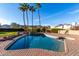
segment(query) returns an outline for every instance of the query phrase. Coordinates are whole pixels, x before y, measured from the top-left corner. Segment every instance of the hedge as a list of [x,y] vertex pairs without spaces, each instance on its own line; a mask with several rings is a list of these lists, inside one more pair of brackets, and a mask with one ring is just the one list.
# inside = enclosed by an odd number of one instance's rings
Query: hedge
[[64,30],[62,29],[55,28],[50,30],[52,31],[50,32],[57,33],[58,33],[58,30]]
[[19,29],[7,28],[0,28],[0,32],[4,31],[5,33],[5,31],[9,32],[13,31],[11,32],[16,31],[23,31],[25,30],[21,28]]

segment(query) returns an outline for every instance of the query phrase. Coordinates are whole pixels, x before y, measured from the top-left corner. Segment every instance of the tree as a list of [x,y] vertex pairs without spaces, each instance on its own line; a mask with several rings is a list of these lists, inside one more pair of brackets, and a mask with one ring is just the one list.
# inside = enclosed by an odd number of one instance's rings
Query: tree
[[40,3],[36,3],[36,9],[38,10],[38,14],[39,22],[39,26],[41,26],[40,14],[41,3],[40,5]]
[[27,28],[29,24],[28,15],[29,6],[26,2],[25,6],[26,4],[26,12],[27,24]]
[[35,11],[35,10],[34,6],[30,6],[29,10],[32,12],[32,33],[33,31],[33,14]]
[[16,23],[11,23],[10,27],[11,25],[11,28],[20,28],[20,25]]
[[24,30],[26,28],[25,17],[25,12],[27,8],[26,7],[26,3],[21,3],[19,9],[23,12],[23,16],[24,26]]

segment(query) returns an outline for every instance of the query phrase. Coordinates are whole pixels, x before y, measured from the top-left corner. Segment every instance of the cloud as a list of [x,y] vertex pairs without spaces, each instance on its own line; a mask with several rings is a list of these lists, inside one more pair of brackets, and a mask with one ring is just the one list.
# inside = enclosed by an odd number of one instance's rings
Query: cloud
[[6,24],[10,24],[10,21],[6,20],[8,19],[0,18],[0,24],[3,24],[1,25]]
[[74,14],[79,13],[79,9],[69,12],[69,14]]
[[53,13],[47,16],[44,16],[42,19],[44,20],[49,19],[47,20],[52,19],[61,15],[64,14],[64,11],[60,11],[62,12],[58,12],[53,14]]

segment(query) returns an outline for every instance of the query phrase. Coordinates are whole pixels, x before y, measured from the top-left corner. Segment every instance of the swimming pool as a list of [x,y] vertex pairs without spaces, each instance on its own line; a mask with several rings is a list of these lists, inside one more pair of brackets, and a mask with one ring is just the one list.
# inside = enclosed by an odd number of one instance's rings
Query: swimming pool
[[32,34],[34,35],[26,35],[22,37],[19,38],[7,47],[6,50],[14,50],[25,49],[29,49],[33,48],[42,49],[54,51],[64,51],[64,41],[63,40],[59,40],[54,38],[48,37],[45,35],[44,34],[40,35],[41,34],[36,35]]

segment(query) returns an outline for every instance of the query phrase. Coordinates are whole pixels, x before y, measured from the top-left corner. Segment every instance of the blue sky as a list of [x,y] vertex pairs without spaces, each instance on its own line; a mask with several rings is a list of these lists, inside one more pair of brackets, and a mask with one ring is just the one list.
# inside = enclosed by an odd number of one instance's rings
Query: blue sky
[[[71,24],[73,22],[78,22],[79,24],[79,4],[75,3],[76,4],[70,3],[62,3],[64,4],[60,3],[43,3],[40,5],[42,5],[40,9],[41,21],[42,25],[53,25],[51,26],[55,25],[67,23],[67,24]],[[0,6],[0,23],[3,24],[12,24],[10,23],[15,22],[19,24],[23,24],[22,13],[19,9],[19,3],[8,3],[10,4],[6,3],[6,4],[1,3]],[[39,25],[37,11],[37,9],[34,13],[34,25]],[[31,26],[31,13],[29,10],[29,23]]]

